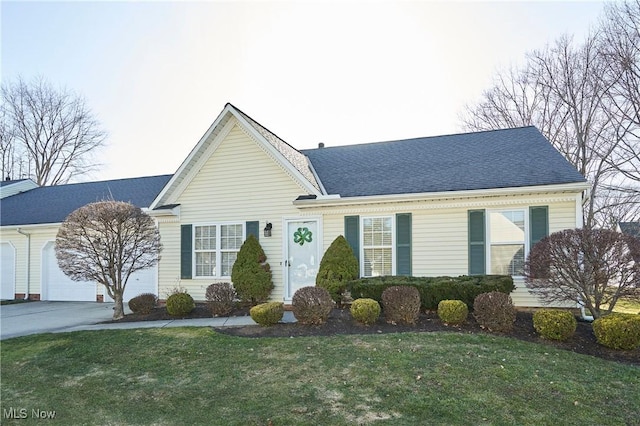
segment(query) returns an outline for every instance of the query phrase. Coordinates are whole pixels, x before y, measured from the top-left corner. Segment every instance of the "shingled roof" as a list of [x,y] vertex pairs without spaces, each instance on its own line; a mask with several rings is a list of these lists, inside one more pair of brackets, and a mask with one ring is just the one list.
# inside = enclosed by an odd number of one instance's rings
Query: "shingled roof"
[[636,238],[640,238],[640,222],[620,222],[619,225],[621,232],[627,235],[630,235],[636,237]]
[[585,182],[584,178],[548,141],[534,126],[518,128],[364,144],[320,148],[301,151],[309,158],[327,194],[338,194],[343,197],[438,192],[518,187]]
[[74,210],[89,203],[106,200],[113,200],[129,202],[141,208],[148,207],[173,175],[155,176],[73,184],[40,187],[2,199],[0,213],[0,226],[12,226],[32,224],[60,223]]
[[259,133],[291,163],[316,189],[320,190],[320,187],[309,166],[307,157],[298,150],[294,148],[265,127],[251,118],[245,113],[233,105],[229,104]]

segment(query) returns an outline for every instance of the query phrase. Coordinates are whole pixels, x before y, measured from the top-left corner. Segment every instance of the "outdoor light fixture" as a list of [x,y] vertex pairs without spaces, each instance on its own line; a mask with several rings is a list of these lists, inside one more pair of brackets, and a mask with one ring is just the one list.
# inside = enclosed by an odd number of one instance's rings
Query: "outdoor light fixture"
[[264,230],[264,236],[267,237],[271,237],[272,233],[272,223],[268,222],[267,222],[265,227]]

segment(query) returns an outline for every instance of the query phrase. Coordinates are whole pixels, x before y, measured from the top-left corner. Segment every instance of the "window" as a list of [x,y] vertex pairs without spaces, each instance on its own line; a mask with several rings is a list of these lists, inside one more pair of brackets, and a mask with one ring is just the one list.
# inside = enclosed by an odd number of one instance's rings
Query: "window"
[[493,274],[514,275],[518,276],[523,274],[523,269],[525,257],[526,228],[525,224],[526,218],[525,210],[489,211],[488,235],[490,243],[489,245],[490,273]]
[[393,275],[393,224],[392,217],[366,217],[362,219],[362,238],[363,262],[362,273],[365,277],[389,275]]
[[195,277],[229,277],[238,252],[244,240],[244,226],[241,224],[219,224],[215,225],[194,226],[194,241]]

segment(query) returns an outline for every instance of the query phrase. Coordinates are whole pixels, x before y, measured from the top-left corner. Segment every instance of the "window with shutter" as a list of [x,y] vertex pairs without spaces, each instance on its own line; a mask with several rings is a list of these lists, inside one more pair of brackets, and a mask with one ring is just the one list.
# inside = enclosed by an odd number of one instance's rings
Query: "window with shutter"
[[548,235],[549,227],[548,206],[536,206],[525,209],[483,210],[472,210],[468,211],[469,243],[469,275],[484,274],[487,270],[491,274],[502,274],[516,276],[522,275],[525,259],[531,247],[541,239]]
[[472,210],[468,212],[468,237],[469,247],[468,251],[469,267],[469,275],[480,275],[485,274],[485,210]]
[[254,235],[259,238],[259,221],[253,221],[244,223],[216,223],[200,225],[181,225],[181,279],[204,278],[222,278],[230,277],[233,265],[237,257],[237,253],[245,239],[245,235]]

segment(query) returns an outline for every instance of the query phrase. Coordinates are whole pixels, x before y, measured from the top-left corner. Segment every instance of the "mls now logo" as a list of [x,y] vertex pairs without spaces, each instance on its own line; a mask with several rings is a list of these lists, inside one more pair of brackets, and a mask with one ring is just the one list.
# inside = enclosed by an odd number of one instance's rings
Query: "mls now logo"
[[56,411],[51,411],[36,409],[32,409],[30,413],[26,408],[8,407],[10,408],[3,408],[3,418],[8,419],[25,419],[29,417],[37,419],[54,419],[56,415]]
[[28,410],[25,408],[21,408],[9,407],[8,409],[4,408],[3,409],[3,418],[10,419],[23,419],[27,418],[28,414]]

